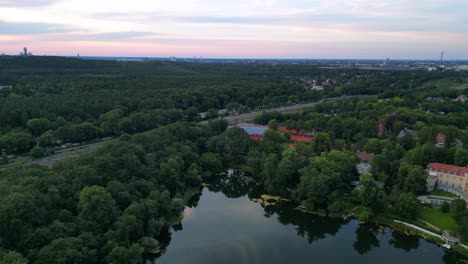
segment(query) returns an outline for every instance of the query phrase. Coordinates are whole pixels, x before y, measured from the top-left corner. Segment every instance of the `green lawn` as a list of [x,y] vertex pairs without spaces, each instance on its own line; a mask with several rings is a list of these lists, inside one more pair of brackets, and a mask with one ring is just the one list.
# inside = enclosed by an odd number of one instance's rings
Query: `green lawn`
[[421,215],[421,219],[430,223],[436,226],[442,230],[457,230],[458,226],[455,221],[448,213],[444,213],[438,208],[428,208],[424,207],[422,210]]
[[449,192],[447,192],[443,190],[435,189],[437,190],[433,190],[430,194],[432,195],[441,196],[455,198],[459,197]]

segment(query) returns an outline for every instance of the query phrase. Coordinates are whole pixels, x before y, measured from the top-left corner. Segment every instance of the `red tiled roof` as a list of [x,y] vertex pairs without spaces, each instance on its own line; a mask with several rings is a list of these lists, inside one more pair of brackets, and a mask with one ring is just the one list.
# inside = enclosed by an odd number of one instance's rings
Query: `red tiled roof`
[[437,134],[436,138],[439,139],[444,139],[447,137],[442,133],[438,133],[440,134]]
[[260,134],[252,134],[248,136],[251,137],[249,138],[256,140],[258,140],[262,138],[264,136]]
[[313,138],[312,137],[302,136],[296,135],[292,135],[290,139],[292,140],[290,141],[306,142],[312,142]]
[[437,163],[431,163],[427,166],[427,170],[435,171],[450,174],[461,176],[463,176],[466,174],[468,174],[468,168],[466,167],[461,167],[452,165]]
[[358,150],[356,153],[356,154],[361,161],[371,162],[373,159],[373,153],[362,152]]

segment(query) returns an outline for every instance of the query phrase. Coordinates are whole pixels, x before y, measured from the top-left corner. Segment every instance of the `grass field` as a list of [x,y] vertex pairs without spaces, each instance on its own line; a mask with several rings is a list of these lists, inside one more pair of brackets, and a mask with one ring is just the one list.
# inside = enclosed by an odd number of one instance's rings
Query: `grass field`
[[459,196],[456,196],[456,195],[449,192],[447,192],[443,190],[435,189],[437,190],[435,190],[430,193],[431,195],[442,196],[447,197],[456,198]]
[[423,208],[421,214],[421,219],[441,229],[442,230],[457,230],[458,226],[455,221],[448,213],[444,213],[438,208]]

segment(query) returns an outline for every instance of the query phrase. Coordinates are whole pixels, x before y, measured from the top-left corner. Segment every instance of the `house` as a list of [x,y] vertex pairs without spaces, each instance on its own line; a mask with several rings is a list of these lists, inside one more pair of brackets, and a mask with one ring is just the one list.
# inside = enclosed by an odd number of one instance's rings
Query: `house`
[[249,137],[252,139],[257,141],[261,139],[262,137],[263,139],[263,135],[261,134],[249,134]]
[[362,174],[369,173],[371,169],[371,165],[373,158],[374,154],[361,151],[357,150],[356,154],[360,161],[356,166],[356,168],[359,174]]
[[199,118],[204,119],[208,117],[209,115],[209,113],[207,112],[203,112],[198,114]]
[[324,87],[322,86],[318,86],[314,85],[311,89],[311,90],[318,91],[323,91],[324,89]]
[[442,133],[438,133],[440,134],[437,134],[435,138],[436,141],[436,145],[439,146],[444,146],[446,142],[446,136]]
[[468,98],[464,95],[462,95],[458,96],[455,100],[457,102],[463,102],[464,103],[467,99]]
[[423,204],[428,204],[434,207],[441,207],[444,203],[448,203],[450,204],[455,198],[448,197],[444,196],[430,195],[421,195],[423,196],[418,196],[417,199]]
[[437,163],[432,163],[427,166],[426,170],[428,173],[427,182],[427,190],[430,191],[434,190],[435,188],[444,190],[464,198],[466,200],[468,200],[468,168],[445,164]]
[[401,130],[398,135],[397,138],[400,139],[406,136],[407,135],[411,136],[412,137],[417,137],[418,135],[418,131],[409,129],[408,128],[404,128],[406,129]]

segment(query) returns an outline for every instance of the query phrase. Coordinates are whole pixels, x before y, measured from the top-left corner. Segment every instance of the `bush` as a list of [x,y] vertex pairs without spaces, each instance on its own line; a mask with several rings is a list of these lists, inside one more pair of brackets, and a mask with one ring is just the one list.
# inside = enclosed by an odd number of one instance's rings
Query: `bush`
[[359,221],[363,222],[367,222],[371,218],[372,214],[368,209],[364,210],[360,213],[358,217]]
[[45,149],[39,146],[37,146],[33,148],[30,152],[30,156],[34,158],[39,158],[44,156],[45,154]]
[[464,199],[459,199],[452,201],[452,202],[450,206],[450,212],[453,217],[457,220],[459,220],[464,214],[466,210],[467,204]]
[[450,204],[448,202],[444,202],[441,207],[441,211],[445,213],[448,213],[450,210]]

